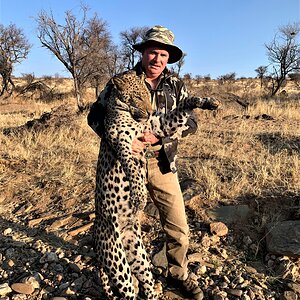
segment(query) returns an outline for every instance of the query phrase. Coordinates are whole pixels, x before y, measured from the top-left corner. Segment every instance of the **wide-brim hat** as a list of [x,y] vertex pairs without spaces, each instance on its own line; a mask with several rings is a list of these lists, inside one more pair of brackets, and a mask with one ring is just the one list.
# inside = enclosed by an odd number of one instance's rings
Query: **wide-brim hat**
[[178,61],[182,58],[183,54],[182,50],[174,44],[174,36],[173,32],[163,26],[157,25],[147,31],[144,37],[142,42],[133,45],[132,47],[136,50],[140,52],[143,52],[147,47],[154,46],[160,46],[167,51],[168,51],[169,55],[168,63],[170,64]]

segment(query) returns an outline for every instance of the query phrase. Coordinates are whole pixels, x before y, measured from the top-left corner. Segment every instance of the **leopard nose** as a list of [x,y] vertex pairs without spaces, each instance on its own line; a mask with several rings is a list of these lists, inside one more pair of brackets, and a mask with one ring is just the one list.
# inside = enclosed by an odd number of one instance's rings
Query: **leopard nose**
[[153,114],[153,110],[148,110],[148,112],[147,110],[148,118]]

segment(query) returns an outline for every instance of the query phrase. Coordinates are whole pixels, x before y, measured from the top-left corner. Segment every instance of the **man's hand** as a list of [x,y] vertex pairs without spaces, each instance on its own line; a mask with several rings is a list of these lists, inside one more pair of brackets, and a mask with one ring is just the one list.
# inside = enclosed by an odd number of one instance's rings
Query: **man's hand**
[[137,139],[137,138],[133,140],[132,145],[132,154],[137,157],[139,158],[141,154],[141,153],[145,148],[147,143],[152,145],[155,144],[159,142],[159,140],[156,136],[149,132],[144,132],[143,136]]
[[142,137],[142,141],[146,143],[150,143],[151,145],[155,144],[159,142],[159,140],[156,136],[151,133],[147,131],[148,132],[144,132],[144,136]]
[[145,143],[141,141],[142,140],[135,138],[132,142],[132,154],[138,158],[140,157],[142,151],[143,151],[145,147]]

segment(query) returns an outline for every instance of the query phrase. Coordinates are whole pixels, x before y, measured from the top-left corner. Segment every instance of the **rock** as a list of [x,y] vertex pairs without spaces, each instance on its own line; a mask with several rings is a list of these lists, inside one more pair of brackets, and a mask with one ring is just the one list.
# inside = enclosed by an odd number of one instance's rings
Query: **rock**
[[29,212],[33,206],[32,203],[28,202],[26,203],[20,207],[18,209],[15,213],[18,214],[23,214]]
[[86,281],[86,277],[84,276],[82,276],[78,278],[74,280],[75,281],[71,283],[71,287],[75,288],[76,290],[80,290],[85,282]]
[[226,249],[221,249],[220,253],[223,258],[226,259],[228,258],[228,255]]
[[152,262],[154,266],[159,267],[166,269],[167,269],[168,265],[168,263],[166,255],[166,244],[164,244],[164,245],[160,251],[154,254],[152,258]]
[[40,263],[51,262],[58,262],[58,257],[56,253],[52,252],[47,252],[41,257],[40,262]]
[[15,257],[16,250],[14,248],[10,248],[5,251],[5,255],[7,259],[11,259]]
[[241,276],[239,275],[235,278],[234,283],[238,284],[242,284],[244,282],[244,278]]
[[203,260],[203,254],[198,252],[196,253],[188,254],[188,259],[189,263],[196,262],[202,262]]
[[226,298],[226,296],[224,296],[221,294],[214,294],[213,296],[213,300],[225,300]]
[[69,266],[69,268],[73,271],[77,273],[80,273],[81,271],[81,269],[79,265],[74,263],[70,263]]
[[234,296],[241,297],[243,293],[243,291],[238,289],[227,289],[227,293]]
[[57,229],[66,225],[69,223],[75,222],[75,218],[70,215],[70,216],[65,217],[55,221],[50,225],[48,229],[51,230],[57,230]]
[[2,283],[4,284],[0,284],[0,296],[5,296],[11,292],[12,292],[12,290],[8,284],[9,283]]
[[59,285],[59,291],[65,290],[69,287],[70,283],[68,282],[66,282]]
[[207,236],[209,235],[205,233],[202,238],[201,241],[201,246],[206,249],[207,249],[211,246],[212,242],[209,236]]
[[204,265],[200,266],[195,270],[196,275],[202,275],[206,273],[207,271],[207,267]]
[[214,220],[223,222],[226,224],[239,223],[243,222],[247,220],[250,214],[250,208],[246,205],[238,205],[236,206],[224,206],[218,207],[212,210],[208,211],[208,216]]
[[210,224],[210,232],[215,235],[220,236],[224,236],[228,234],[228,228],[224,223],[220,222],[215,222]]
[[245,266],[245,270],[250,273],[253,274],[257,273],[257,270],[254,268],[250,266]]
[[291,288],[296,294],[297,292],[300,296],[300,283],[290,283],[288,284],[289,288]]
[[4,267],[6,267],[8,269],[12,268],[15,264],[13,260],[12,259],[8,259],[8,260],[4,262]]
[[283,295],[282,299],[285,300],[298,300],[298,297],[296,293],[292,291],[285,291],[283,294]]
[[24,277],[26,278],[22,279],[22,283],[30,284],[34,289],[39,289],[40,287],[40,285],[37,279],[33,276],[28,276],[30,277]]
[[267,250],[271,253],[279,255],[284,255],[294,257],[300,257],[300,219],[295,221],[284,221],[279,223],[269,224],[266,226],[267,232],[266,242],[267,244]]
[[34,292],[34,288],[31,284],[23,283],[15,283],[11,285],[11,289],[16,292],[22,294],[30,295],[31,294]]
[[7,228],[3,231],[3,235],[8,235],[12,233],[12,228]]
[[70,287],[67,288],[67,289],[62,292],[66,295],[70,295],[68,296],[73,295],[74,295],[77,293]]
[[165,299],[180,300],[184,300],[186,299],[182,297],[177,293],[174,292],[176,291],[171,291],[169,290],[165,292],[164,295],[167,298]]

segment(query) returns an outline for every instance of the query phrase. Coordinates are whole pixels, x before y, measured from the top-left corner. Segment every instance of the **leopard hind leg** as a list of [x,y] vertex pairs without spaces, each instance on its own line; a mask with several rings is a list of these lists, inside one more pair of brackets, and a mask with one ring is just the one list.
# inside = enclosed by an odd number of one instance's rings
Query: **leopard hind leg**
[[146,250],[142,241],[142,237],[140,231],[140,226],[138,221],[133,224],[128,226],[122,233],[123,244],[126,251],[127,258],[130,265],[131,271],[135,276],[139,282],[140,291],[139,294],[139,299],[156,300],[157,296],[154,289],[154,282],[153,275],[151,271],[150,264]]
[[[110,300],[136,300],[136,295],[130,269],[117,226],[110,221],[106,219],[105,226],[94,226],[99,229],[94,233],[95,245],[95,251],[100,265],[99,269],[102,288],[106,296]],[[95,224],[100,222],[103,225],[104,219],[98,220],[96,217]]]
[[118,300],[118,299],[114,294],[111,288],[109,279],[108,275],[107,275],[102,267],[100,267],[99,270],[99,279],[101,283],[102,289],[104,293],[109,300]]

